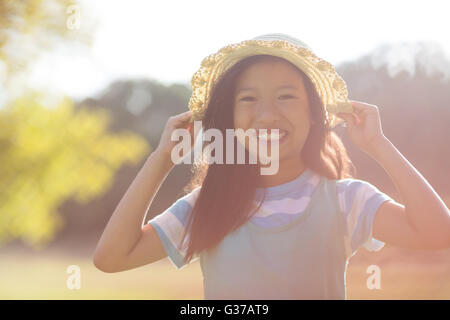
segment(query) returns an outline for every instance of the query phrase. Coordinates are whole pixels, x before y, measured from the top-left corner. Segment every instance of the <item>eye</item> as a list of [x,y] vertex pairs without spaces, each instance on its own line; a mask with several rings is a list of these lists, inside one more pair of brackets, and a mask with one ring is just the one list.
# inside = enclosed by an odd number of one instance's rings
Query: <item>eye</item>
[[242,98],[238,101],[250,101],[247,99],[254,99],[254,98],[250,96],[247,96]]
[[294,96],[290,95],[284,95],[280,96],[280,99],[282,97],[286,97],[295,98]]

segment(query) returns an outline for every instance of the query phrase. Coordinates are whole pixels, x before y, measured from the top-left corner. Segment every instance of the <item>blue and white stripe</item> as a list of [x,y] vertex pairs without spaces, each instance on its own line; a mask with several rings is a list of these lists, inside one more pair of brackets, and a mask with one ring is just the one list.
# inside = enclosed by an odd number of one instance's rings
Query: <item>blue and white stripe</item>
[[[343,179],[337,181],[337,192],[339,204],[346,230],[345,243],[348,258],[355,253],[360,246],[364,246],[367,250],[374,251],[381,249],[385,243],[372,238],[372,226],[375,215],[379,207],[384,201],[393,200],[370,183],[357,179]],[[312,195],[320,180],[320,176],[308,169],[297,178],[287,183],[273,187],[257,189],[256,201],[260,200],[265,190],[266,194],[264,202],[252,218],[252,222],[263,227],[276,227],[290,222],[303,212],[309,204]],[[188,194],[180,198],[169,208],[149,221],[155,227],[172,262],[180,269],[184,264],[182,258],[186,254],[187,245],[186,240],[179,248],[185,228],[188,216],[191,212],[200,190],[199,186]],[[191,261],[197,260],[197,256]]]

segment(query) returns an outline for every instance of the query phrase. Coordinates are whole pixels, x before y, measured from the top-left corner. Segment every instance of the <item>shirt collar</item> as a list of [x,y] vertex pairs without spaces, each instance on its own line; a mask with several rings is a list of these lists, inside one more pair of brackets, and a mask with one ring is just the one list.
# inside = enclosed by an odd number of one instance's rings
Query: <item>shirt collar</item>
[[270,187],[262,188],[256,188],[256,197],[259,201],[264,195],[264,191],[266,191],[266,199],[280,196],[299,189],[299,188],[307,183],[314,174],[308,167],[299,176],[292,180],[282,184]]

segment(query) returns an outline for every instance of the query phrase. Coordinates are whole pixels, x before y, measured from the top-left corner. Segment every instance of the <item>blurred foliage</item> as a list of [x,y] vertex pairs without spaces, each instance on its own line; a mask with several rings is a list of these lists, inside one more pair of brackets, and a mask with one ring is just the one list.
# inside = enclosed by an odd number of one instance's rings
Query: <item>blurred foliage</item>
[[126,162],[134,164],[150,151],[148,144],[142,137],[124,129],[119,135],[107,133],[110,120],[109,113],[104,110],[88,110],[82,107],[75,109],[71,101],[67,99],[58,102],[51,106],[46,105],[44,97],[38,94],[30,94],[14,101],[12,105],[0,110],[0,200],[0,244],[19,237],[35,248],[41,248],[51,240],[63,224],[57,208],[64,200],[71,197],[82,203],[87,203],[107,190],[113,184],[115,171]]
[[[165,85],[155,79],[121,79],[112,83],[96,96],[85,99],[79,103],[90,110],[104,109],[111,113],[111,119],[110,132],[119,132],[129,130],[145,138],[149,143],[152,149],[156,147],[159,142],[161,133],[168,118],[173,115],[186,111],[191,90],[187,84],[175,84]],[[77,246],[82,246],[84,241],[88,242],[92,238],[96,238],[98,234],[103,231],[113,211],[137,174],[143,163],[139,164],[133,167],[123,167],[117,172],[113,188],[103,196],[96,199],[86,204],[82,204],[69,200],[62,204],[60,210],[67,224],[64,232],[60,232],[55,239],[55,243],[70,242],[82,233],[84,240],[77,241]],[[181,164],[174,167],[159,189],[148,211],[148,216],[152,216],[163,211],[174,201],[176,197],[181,195],[183,187],[188,181],[190,177],[190,165]]]
[[159,142],[159,139],[168,117],[184,112],[188,110],[188,102],[192,91],[187,84],[177,84],[165,85],[156,80],[140,80],[136,79],[128,80],[123,79],[115,81],[106,88],[96,97],[86,99],[81,103],[93,109],[101,108],[105,105],[112,114],[114,119],[112,130],[120,130],[128,128],[146,137],[152,146],[156,146]]
[[[450,200],[450,185],[448,181],[450,169],[450,145],[447,140],[450,135],[450,60],[448,54],[437,44],[420,42],[407,45],[380,46],[377,50],[355,60],[340,65],[336,68],[347,82],[350,99],[367,102],[378,106],[384,133],[388,138],[427,180],[444,200]],[[373,160],[359,150],[349,141],[342,127],[341,129],[344,142],[351,158],[357,166],[360,179],[367,180],[394,197],[399,202],[403,201],[387,173]],[[392,62],[392,57],[403,57],[398,62]]]
[[58,43],[63,42],[90,46],[92,39],[91,35],[94,27],[94,20],[86,15],[83,10],[83,20],[80,28],[72,28],[68,25],[81,15],[81,6],[74,0],[0,0],[0,83],[7,85],[19,74],[27,70],[28,66],[34,62],[41,52],[52,50]]

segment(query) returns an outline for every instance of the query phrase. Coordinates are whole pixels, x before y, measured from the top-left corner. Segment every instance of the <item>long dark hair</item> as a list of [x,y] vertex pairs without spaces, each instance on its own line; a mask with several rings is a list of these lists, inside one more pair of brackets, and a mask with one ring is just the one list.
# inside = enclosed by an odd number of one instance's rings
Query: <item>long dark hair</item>
[[[251,218],[262,203],[255,207],[255,194],[259,171],[258,164],[229,164],[208,164],[203,161],[195,163],[192,167],[193,175],[189,184],[185,187],[184,191],[189,192],[200,186],[199,194],[188,219],[182,243],[189,233],[185,261],[189,261],[193,256],[204,250],[215,247],[226,235],[235,230]],[[336,179],[351,178],[356,170],[348,156],[341,139],[331,130],[321,101],[313,84],[301,70],[291,64],[295,68],[301,73],[309,101],[309,105],[312,118],[316,123],[310,127],[309,134],[302,149],[301,156],[307,168],[329,179]],[[214,127],[220,130],[225,138],[225,129],[234,129],[233,102],[236,79],[248,67],[264,59],[282,59],[268,55],[256,55],[243,59],[234,65],[219,79],[214,88],[202,122],[203,131]],[[223,154],[225,159],[226,151],[224,145]],[[235,137],[235,159],[237,145]]]

